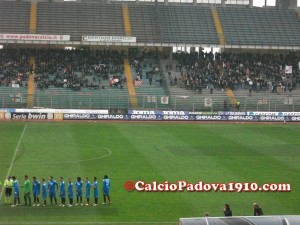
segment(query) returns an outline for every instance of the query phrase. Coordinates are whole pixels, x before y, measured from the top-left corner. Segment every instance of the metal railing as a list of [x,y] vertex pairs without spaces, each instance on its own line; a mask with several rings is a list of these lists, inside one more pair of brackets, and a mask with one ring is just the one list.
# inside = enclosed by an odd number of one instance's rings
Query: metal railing
[[[173,95],[169,96],[155,95],[142,94],[137,96],[138,102],[138,109],[167,110],[205,111],[260,111],[288,112],[300,111],[300,95],[287,96],[273,95],[239,96],[240,105],[238,109],[235,105],[231,105],[229,100],[226,95],[202,95],[181,96]],[[130,109],[130,97],[128,94],[118,95],[112,93],[110,94],[104,94],[97,92],[90,92],[86,94],[81,92],[59,93],[54,94],[41,92],[34,95],[34,107],[39,108],[77,109]],[[26,108],[26,103],[28,96],[26,93],[18,94],[6,93],[0,92],[0,108]]]

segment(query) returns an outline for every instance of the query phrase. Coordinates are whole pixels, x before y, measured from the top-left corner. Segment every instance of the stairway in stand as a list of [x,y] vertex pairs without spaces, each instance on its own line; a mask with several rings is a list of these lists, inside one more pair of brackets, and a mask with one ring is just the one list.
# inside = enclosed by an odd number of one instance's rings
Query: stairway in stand
[[32,57],[30,59],[30,64],[31,64],[33,69],[29,76],[28,80],[28,84],[27,99],[27,108],[33,108],[34,104],[35,85],[34,81],[35,73],[35,59],[36,58]]

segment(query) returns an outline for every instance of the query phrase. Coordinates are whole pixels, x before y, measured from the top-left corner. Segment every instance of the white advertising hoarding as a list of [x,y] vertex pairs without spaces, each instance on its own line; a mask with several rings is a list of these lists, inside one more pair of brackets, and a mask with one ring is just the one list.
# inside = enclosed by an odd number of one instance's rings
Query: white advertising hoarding
[[126,36],[82,36],[82,41],[97,42],[129,42],[136,42],[136,37]]
[[70,41],[70,35],[57,35],[39,34],[16,34],[0,33],[0,40],[31,40],[56,41]]

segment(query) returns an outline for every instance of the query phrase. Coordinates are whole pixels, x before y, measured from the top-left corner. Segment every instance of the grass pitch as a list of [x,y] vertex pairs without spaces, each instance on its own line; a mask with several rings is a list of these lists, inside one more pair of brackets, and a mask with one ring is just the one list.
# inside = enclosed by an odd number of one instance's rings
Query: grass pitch
[[[35,176],[40,180],[51,175],[58,181],[58,177],[63,176],[66,182],[70,176],[73,180],[78,176],[91,178],[97,176],[100,184],[105,173],[110,177],[112,184],[111,191],[112,205],[100,205],[96,207],[82,207],[64,208],[47,206],[43,208],[21,206],[13,208],[4,204],[0,204],[0,224],[139,224],[176,224],[179,217],[202,217],[206,211],[212,216],[223,216],[224,203],[230,204],[234,216],[249,216],[253,214],[252,206],[253,202],[259,203],[267,215],[300,214],[300,137],[300,126],[292,124],[277,125],[271,124],[192,124],[146,123],[59,123],[12,122],[0,124],[0,175],[2,182],[10,169],[10,175],[16,175],[22,185],[24,175]],[[219,183],[228,182],[291,183],[292,191],[288,193],[270,192],[245,192],[241,193],[217,192],[162,192],[150,193],[133,191],[128,193],[124,188],[126,180],[151,182],[155,180],[159,182],[184,180],[195,183],[199,181]],[[23,202],[23,193],[21,189],[21,202]],[[2,195],[1,203],[5,201]]]

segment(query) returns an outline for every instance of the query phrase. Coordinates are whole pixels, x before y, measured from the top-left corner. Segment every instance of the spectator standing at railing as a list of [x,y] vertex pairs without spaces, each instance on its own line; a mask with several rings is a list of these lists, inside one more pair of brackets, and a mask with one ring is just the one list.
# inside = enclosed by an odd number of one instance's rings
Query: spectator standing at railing
[[232,210],[230,208],[229,204],[225,204],[224,209],[224,216],[227,217],[231,217],[232,215]]
[[254,216],[260,216],[264,215],[262,208],[261,209],[257,203],[255,203],[253,204],[254,212]]
[[152,84],[152,82],[153,78],[151,73],[149,76],[149,78],[148,76],[150,87]]
[[240,101],[238,99],[236,102],[236,107],[239,112],[240,109]]

